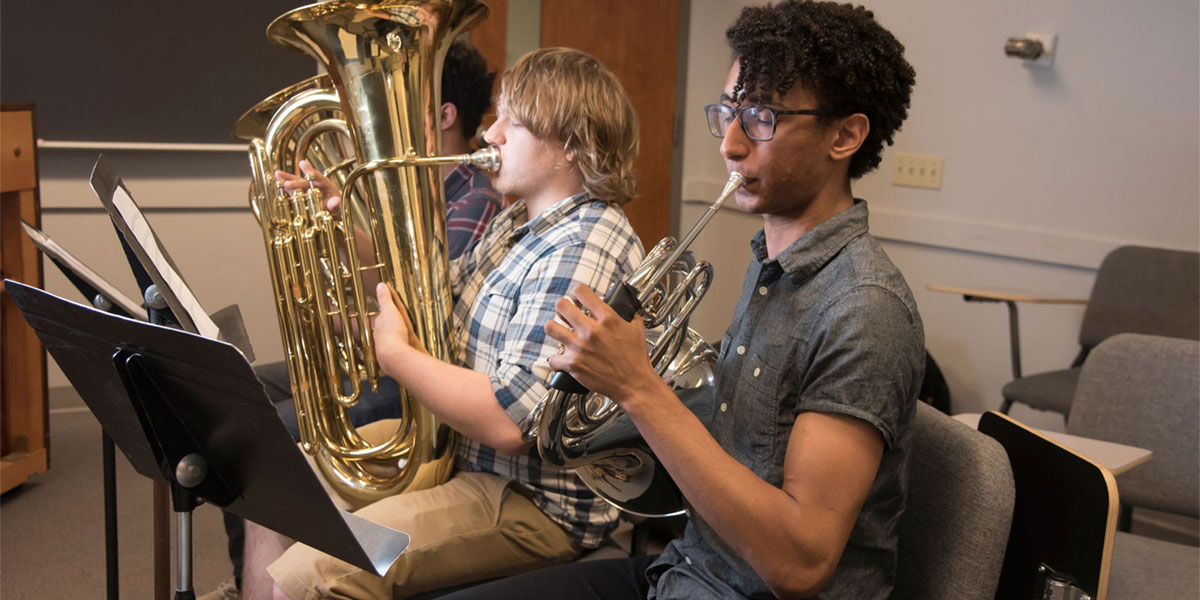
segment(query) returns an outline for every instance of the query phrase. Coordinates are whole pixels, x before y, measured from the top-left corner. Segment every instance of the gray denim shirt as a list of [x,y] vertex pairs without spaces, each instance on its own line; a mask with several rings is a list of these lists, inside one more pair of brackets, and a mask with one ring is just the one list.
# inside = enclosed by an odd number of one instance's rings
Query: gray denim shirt
[[[866,202],[855,200],[855,204],[811,230],[772,260],[767,259],[764,233],[760,231],[750,243],[755,258],[750,263],[732,322],[721,343],[714,394],[716,406],[710,432],[729,454],[770,484],[781,488],[788,441],[798,413],[809,411],[843,414],[866,421],[880,432],[886,445],[879,469],[835,572],[818,597],[832,599],[887,599],[896,569],[898,525],[907,489],[908,426],[912,418],[924,371],[923,325],[906,281],[868,231]],[[646,572],[651,582],[651,599],[772,597],[764,581],[699,516],[693,512],[683,538],[672,542]]]

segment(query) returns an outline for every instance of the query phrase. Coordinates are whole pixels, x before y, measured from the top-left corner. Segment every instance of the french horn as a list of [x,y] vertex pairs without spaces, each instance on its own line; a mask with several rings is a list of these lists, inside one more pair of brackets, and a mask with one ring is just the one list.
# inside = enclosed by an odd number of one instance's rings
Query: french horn
[[[565,372],[557,372],[551,377],[546,395],[539,401],[522,429],[523,438],[534,441],[541,457],[547,464],[573,469],[589,489],[621,510],[639,516],[656,517],[679,515],[685,511],[683,496],[623,410],[610,399],[591,392]],[[711,420],[713,371],[717,353],[700,335],[688,327],[688,319],[711,285],[714,270],[707,261],[695,261],[688,248],[730,195],[746,183],[741,173],[732,172],[723,190],[680,243],[670,236],[660,241],[630,278],[612,286],[604,300],[627,321],[640,314],[645,320],[649,357],[657,373],[669,381],[687,407],[704,422]]]

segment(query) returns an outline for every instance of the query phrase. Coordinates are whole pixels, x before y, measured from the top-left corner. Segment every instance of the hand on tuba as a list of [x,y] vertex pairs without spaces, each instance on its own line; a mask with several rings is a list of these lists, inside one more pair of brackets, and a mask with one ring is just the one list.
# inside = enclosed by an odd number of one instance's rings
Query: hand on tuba
[[580,284],[556,302],[556,313],[567,325],[554,321],[548,322],[544,329],[548,335],[562,344],[563,353],[551,356],[548,361],[552,369],[568,372],[584,386],[621,404],[624,399],[665,384],[650,362],[643,320],[638,314],[630,321],[626,321],[589,287]]
[[[280,183],[285,191],[289,193],[300,190],[308,189],[311,185],[317,188],[321,193],[326,205],[326,209],[334,216],[339,214],[338,208],[340,204],[340,191],[335,183],[326,177],[320,170],[315,168],[306,160],[300,160],[299,165],[303,175],[292,174],[278,169],[274,173],[276,181]],[[312,177],[312,183],[309,182],[308,177]]]
[[376,285],[376,296],[379,307],[379,314],[374,318],[372,328],[375,336],[377,359],[386,374],[395,372],[389,366],[394,360],[403,360],[403,354],[411,348],[419,352],[429,354],[416,334],[403,303],[396,292],[390,285],[381,282]]

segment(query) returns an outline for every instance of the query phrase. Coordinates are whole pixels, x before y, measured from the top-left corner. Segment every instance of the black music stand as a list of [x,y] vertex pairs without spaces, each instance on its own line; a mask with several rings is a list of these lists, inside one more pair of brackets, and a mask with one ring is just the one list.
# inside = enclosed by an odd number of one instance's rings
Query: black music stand
[[[180,328],[232,343],[252,362],[253,352],[237,305],[227,307],[210,316],[205,313],[165,248],[119,176],[100,156],[94,164],[90,182],[99,199],[108,212],[144,302],[143,306],[127,297],[43,232],[24,223],[26,232],[34,242],[56,265],[89,302],[102,310],[160,325]],[[105,509],[107,598],[115,600],[119,597],[118,585],[115,468],[113,442],[105,429],[102,434]],[[164,591],[168,581],[166,558],[158,547],[158,541],[168,539],[166,519],[161,520],[170,490],[165,486],[155,486],[154,530],[156,543],[155,566],[155,589]],[[190,561],[191,511],[177,511],[180,553]],[[190,565],[181,561],[180,572],[190,572]]]
[[[7,279],[4,287],[98,420],[140,475],[168,482],[176,511],[188,515],[204,499],[244,518],[372,572],[382,575],[408,546],[409,535],[370,522],[336,508],[284,428],[244,355],[231,344],[102,312]],[[191,588],[190,547],[180,543],[180,568],[175,600],[195,598]]]

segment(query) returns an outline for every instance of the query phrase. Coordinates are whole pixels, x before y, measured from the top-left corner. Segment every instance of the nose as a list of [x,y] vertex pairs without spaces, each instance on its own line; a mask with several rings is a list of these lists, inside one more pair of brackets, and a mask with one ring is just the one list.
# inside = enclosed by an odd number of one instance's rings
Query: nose
[[491,145],[500,145],[503,141],[503,137],[502,132],[504,124],[504,117],[498,117],[496,121],[490,126],[486,130],[484,137],[485,142]]
[[730,122],[726,129],[720,148],[722,156],[727,160],[734,161],[742,160],[746,157],[750,150],[752,143],[746,136],[742,128],[739,117]]

